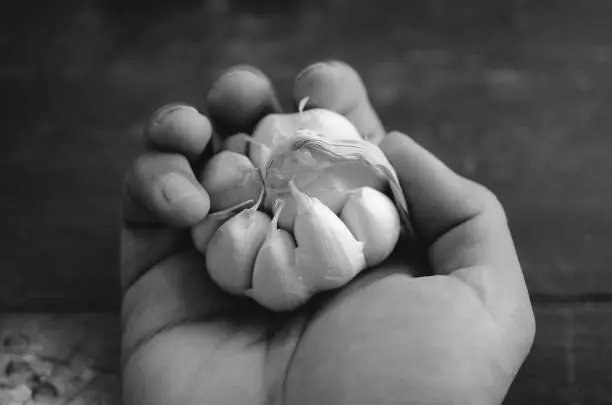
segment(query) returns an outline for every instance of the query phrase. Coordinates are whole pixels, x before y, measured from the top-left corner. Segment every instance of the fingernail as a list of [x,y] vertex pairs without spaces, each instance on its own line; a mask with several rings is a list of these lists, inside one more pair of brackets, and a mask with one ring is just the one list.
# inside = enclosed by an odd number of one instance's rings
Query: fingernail
[[245,73],[254,75],[262,79],[267,80],[266,75],[259,69],[253,66],[249,65],[239,65],[228,69],[220,75],[219,80],[226,80],[237,74],[241,75]]
[[336,67],[345,68],[349,66],[340,61],[332,60],[327,60],[312,64],[304,69],[297,75],[296,80],[299,81],[312,74],[322,72],[326,74],[335,73],[334,70]]
[[190,181],[183,176],[178,174],[173,173],[165,176],[162,182],[162,192],[165,199],[170,203],[175,203],[182,200],[189,199],[203,199],[202,195]]
[[354,69],[344,62],[334,60],[330,61],[319,62],[309,66],[299,73],[295,81],[294,88],[294,95],[296,99],[301,99],[306,96],[310,96],[310,101],[312,105],[330,109],[342,114],[350,110],[367,98],[364,85],[360,77]]

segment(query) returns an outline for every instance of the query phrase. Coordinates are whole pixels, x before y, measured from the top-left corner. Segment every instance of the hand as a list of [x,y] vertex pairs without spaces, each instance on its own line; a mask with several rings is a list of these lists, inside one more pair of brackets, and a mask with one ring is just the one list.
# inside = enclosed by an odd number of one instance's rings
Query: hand
[[[123,333],[123,384],[125,405],[250,404],[471,404],[500,404],[531,346],[536,328],[529,297],[502,206],[489,190],[458,175],[404,134],[386,134],[367,97],[365,89],[356,72],[342,62],[318,63],[304,70],[295,81],[295,100],[310,96],[310,103],[345,115],[380,145],[398,173],[432,276],[416,277],[408,260],[390,260],[378,268],[363,273],[343,289],[319,296],[302,308],[292,313],[271,313],[245,298],[237,298],[224,293],[208,278],[203,258],[190,243],[188,228],[203,219],[209,211],[209,198],[197,181],[193,170],[211,135],[211,124],[205,116],[187,115],[174,132],[148,137],[148,148],[126,176],[122,235]],[[235,68],[217,80],[208,97],[209,116],[218,131],[225,135],[250,130],[264,114],[280,110],[268,78],[252,68]],[[198,128],[197,136],[184,128]]]

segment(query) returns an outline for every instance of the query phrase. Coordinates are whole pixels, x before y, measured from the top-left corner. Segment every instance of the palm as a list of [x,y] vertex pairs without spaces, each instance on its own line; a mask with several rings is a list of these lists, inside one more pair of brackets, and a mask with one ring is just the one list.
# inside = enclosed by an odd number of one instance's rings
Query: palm
[[[146,380],[146,390],[136,390],[139,404],[198,404],[203,397],[215,404],[253,403],[254,398],[274,404],[326,403],[343,404],[393,403],[409,394],[417,404],[420,397],[431,396],[433,386],[453,391],[462,389],[461,379],[467,364],[472,364],[471,377],[510,381],[516,365],[502,348],[497,329],[489,326],[485,309],[470,288],[454,277],[413,278],[406,263],[391,262],[373,272],[365,274],[342,291],[331,296],[319,297],[295,314],[273,314],[245,301],[238,302],[218,291],[214,291],[225,315],[190,319],[158,335],[137,351],[125,370],[124,381],[134,389]],[[201,263],[189,254],[176,254],[166,260],[190,265],[193,272],[202,272]],[[505,386],[479,392],[491,403],[503,396]],[[419,364],[408,376],[401,372],[407,364]],[[474,356],[491,357],[489,361],[473,364]],[[451,353],[440,352],[443,347],[454,347]]]

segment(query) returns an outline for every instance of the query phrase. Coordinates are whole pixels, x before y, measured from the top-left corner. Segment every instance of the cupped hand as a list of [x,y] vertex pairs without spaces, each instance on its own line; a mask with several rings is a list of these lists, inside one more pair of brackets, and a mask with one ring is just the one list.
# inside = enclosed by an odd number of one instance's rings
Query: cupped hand
[[531,347],[536,327],[526,285],[501,203],[488,189],[458,175],[407,136],[396,132],[386,134],[367,97],[363,82],[352,68],[338,61],[311,65],[295,78],[294,100],[310,97],[309,105],[331,109],[346,116],[366,136],[381,147],[397,171],[408,202],[415,233],[423,251],[410,253],[426,258],[429,275],[415,278],[415,268],[402,252],[412,247],[398,246],[399,253],[379,267],[366,271],[341,290],[320,295],[297,311],[274,314],[247,298],[238,298],[222,292],[207,276],[203,256],[194,249],[188,230],[208,215],[210,200],[193,174],[209,151],[213,130],[222,136],[251,131],[264,115],[281,110],[269,80],[258,69],[236,66],[214,83],[207,99],[208,117],[186,108],[168,127],[160,128],[150,122],[145,149],[126,176],[123,200],[122,256],[121,276],[124,295],[122,309],[122,370],[125,405],[258,404],[282,405],[347,404],[500,404]]

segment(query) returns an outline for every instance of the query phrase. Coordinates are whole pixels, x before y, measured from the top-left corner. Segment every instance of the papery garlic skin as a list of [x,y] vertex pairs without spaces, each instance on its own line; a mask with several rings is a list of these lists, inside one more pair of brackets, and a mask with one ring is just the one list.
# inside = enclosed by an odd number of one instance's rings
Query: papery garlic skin
[[250,288],[255,260],[266,238],[271,219],[268,215],[255,209],[247,209],[232,217],[217,229],[207,245],[205,254],[207,270],[213,280],[226,291],[235,294],[240,294]]
[[305,128],[310,131],[320,134],[330,140],[361,140],[365,139],[359,133],[356,127],[344,116],[327,109],[317,108],[297,113],[299,116],[297,122],[301,128]]
[[363,139],[354,125],[346,117],[326,109],[317,108],[290,114],[271,114],[262,119],[253,132],[253,142],[266,148],[251,148],[249,156],[257,168],[264,169],[269,159],[269,153],[282,143],[292,138],[301,131],[309,131],[332,140],[359,140]]
[[374,266],[382,262],[391,254],[399,239],[401,227],[400,217],[392,200],[383,193],[375,189],[367,187],[361,187],[351,193],[339,216],[358,241],[363,242],[364,254],[368,267]]
[[[349,191],[363,186],[383,190],[389,185],[403,214],[405,204],[398,179],[390,163],[380,148],[361,137],[353,124],[344,117],[328,110],[315,109],[302,112],[285,126],[292,125],[297,128],[300,122],[305,124],[303,128],[294,130],[291,136],[285,134],[271,125],[264,125],[255,133],[263,143],[257,149],[266,151],[258,157],[259,161],[255,165],[260,168],[266,191],[265,207],[269,210],[276,200],[280,199],[287,203],[279,220],[279,226],[291,232],[295,216],[295,203],[288,184],[291,180],[303,191],[327,205],[334,213],[339,214],[347,199]],[[279,115],[275,122],[284,122],[292,117]],[[259,139],[254,137],[253,143],[257,144]],[[261,159],[266,161],[265,167],[261,164]],[[266,128],[271,132],[259,132]]]
[[282,208],[281,204],[270,224],[266,239],[257,256],[253,271],[252,288],[246,293],[260,304],[275,311],[287,311],[298,307],[307,302],[312,294],[304,284],[303,277],[296,271],[295,262],[295,253],[296,245],[292,237],[287,231],[277,228],[278,218]]
[[291,180],[304,192],[309,196],[317,199],[327,206],[337,215],[345,204],[347,200],[349,191],[362,186],[384,189],[387,179],[383,176],[357,161],[345,161],[333,160],[329,157],[319,152],[304,148],[284,155],[279,155],[270,163],[265,181],[267,195],[266,193],[265,207],[270,210],[272,205],[278,199],[285,201],[285,207],[279,219],[279,224],[281,228],[292,231],[296,212],[295,201],[288,185]]
[[363,243],[356,240],[342,220],[337,216],[325,205],[315,198],[311,198],[299,190],[294,184],[290,183],[293,196],[296,201],[297,213],[294,226],[294,236],[297,246],[295,258],[295,265],[301,274],[307,287],[318,290],[325,290],[335,288],[345,284],[366,267],[366,263],[363,251]]
[[207,164],[200,175],[199,179],[201,183],[210,196],[211,208],[212,212],[223,210],[248,200],[256,200],[260,194],[264,185],[260,173],[249,159],[249,158],[238,153],[226,150],[215,155]]

